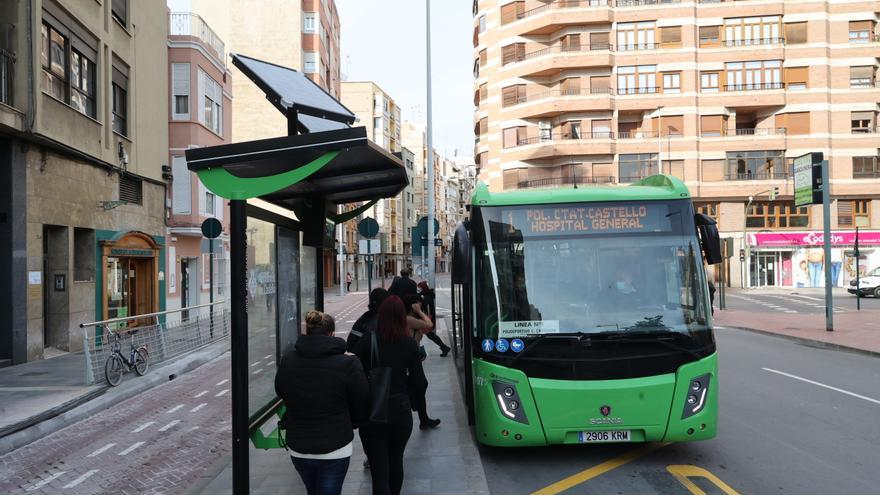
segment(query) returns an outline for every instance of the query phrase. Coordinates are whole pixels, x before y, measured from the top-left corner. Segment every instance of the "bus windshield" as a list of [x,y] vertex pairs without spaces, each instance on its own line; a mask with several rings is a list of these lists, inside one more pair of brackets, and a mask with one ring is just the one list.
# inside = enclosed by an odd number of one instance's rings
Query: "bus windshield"
[[692,344],[711,342],[708,299],[700,249],[694,226],[692,205],[686,200],[616,203],[593,203],[479,208],[474,222],[477,328],[479,338],[531,338],[555,334],[646,336],[652,334],[694,337]]

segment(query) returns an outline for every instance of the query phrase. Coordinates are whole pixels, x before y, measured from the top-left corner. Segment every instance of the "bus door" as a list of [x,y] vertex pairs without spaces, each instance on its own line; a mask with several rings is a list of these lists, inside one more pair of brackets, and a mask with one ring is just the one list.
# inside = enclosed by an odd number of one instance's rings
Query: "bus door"
[[462,393],[466,406],[469,426],[474,424],[472,357],[472,339],[473,341],[471,298],[471,250],[469,234],[465,225],[460,222],[454,235],[451,277],[451,293],[452,351]]

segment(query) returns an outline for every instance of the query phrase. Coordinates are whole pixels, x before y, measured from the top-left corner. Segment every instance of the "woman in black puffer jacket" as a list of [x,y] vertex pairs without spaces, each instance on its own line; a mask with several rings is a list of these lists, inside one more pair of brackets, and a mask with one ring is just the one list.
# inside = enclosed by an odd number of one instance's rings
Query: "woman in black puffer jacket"
[[336,495],[341,493],[352,451],[353,429],[364,420],[369,402],[369,386],[359,358],[345,354],[347,342],[334,336],[335,325],[332,317],[317,311],[310,311],[306,317],[306,335],[300,337],[292,350],[283,355],[275,380],[276,393],[283,399],[286,409],[282,422],[286,432],[286,440],[293,464],[303,480],[309,495]]

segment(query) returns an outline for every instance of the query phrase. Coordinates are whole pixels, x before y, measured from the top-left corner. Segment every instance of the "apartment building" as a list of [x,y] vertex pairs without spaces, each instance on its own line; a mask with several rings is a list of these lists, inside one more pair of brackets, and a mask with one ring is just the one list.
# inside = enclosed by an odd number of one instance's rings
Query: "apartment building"
[[[223,41],[199,15],[187,12],[169,13],[168,62],[169,85],[168,114],[169,154],[167,159],[171,166],[172,179],[167,198],[169,202],[166,283],[168,310],[208,303],[211,299],[210,289],[213,284],[215,302],[228,297],[229,219],[227,203],[206,189],[196,174],[189,171],[184,154],[188,148],[220,145],[231,141],[232,115],[232,77],[225,63],[226,48]],[[223,231],[212,247],[201,231],[202,221],[212,217],[222,221]]]
[[[855,273],[857,263],[852,256],[852,231],[857,225],[863,231],[861,269],[880,265],[880,174],[877,118],[880,89],[877,79],[880,39],[877,27],[880,9],[875,1],[791,0],[665,0],[474,1],[474,88],[476,152],[480,176],[492,190],[596,184],[624,185],[660,171],[681,178],[689,186],[699,210],[717,219],[723,236],[734,239],[733,255],[717,274],[736,286],[818,286],[824,283],[817,274],[824,263],[832,263],[835,285],[845,285]],[[822,226],[821,206],[794,207],[791,162],[796,156],[821,151],[831,164],[833,259],[825,260],[815,248]],[[739,262],[739,250],[750,246],[751,256]],[[771,201],[767,193],[777,188],[781,194]]]
[[60,351],[79,352],[83,345],[81,323],[165,310],[165,185],[162,166],[168,163],[167,107],[168,91],[164,72],[168,64],[166,7],[162,3],[119,0],[99,2],[63,0],[0,1],[0,163],[6,164],[0,171],[0,365],[37,360]]

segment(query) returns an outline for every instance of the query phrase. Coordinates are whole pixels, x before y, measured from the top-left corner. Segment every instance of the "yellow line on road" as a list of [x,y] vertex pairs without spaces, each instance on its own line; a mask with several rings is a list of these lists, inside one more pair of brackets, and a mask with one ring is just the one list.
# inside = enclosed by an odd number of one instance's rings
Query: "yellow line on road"
[[634,460],[644,456],[670,444],[670,442],[664,443],[654,443],[632,451],[575,474],[532,493],[531,495],[555,495],[592,479],[617,468]]
[[668,465],[667,469],[678,481],[694,495],[706,495],[706,492],[701,489],[688,478],[692,477],[700,477],[705,478],[728,495],[739,495],[739,493],[732,488],[706,469],[691,465]]

